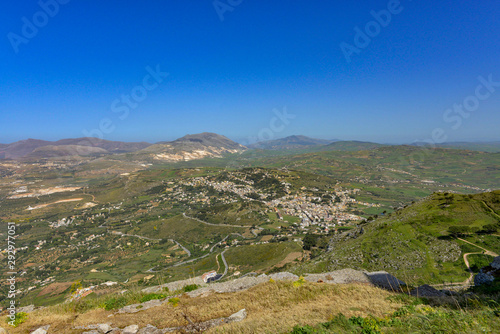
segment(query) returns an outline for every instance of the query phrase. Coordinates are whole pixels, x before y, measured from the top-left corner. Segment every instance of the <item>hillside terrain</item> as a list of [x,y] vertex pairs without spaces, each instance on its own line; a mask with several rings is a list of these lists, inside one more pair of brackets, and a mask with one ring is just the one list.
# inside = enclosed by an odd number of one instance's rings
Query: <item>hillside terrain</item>
[[[460,149],[478,151],[494,153],[500,152],[500,142],[452,142],[448,143],[444,143],[435,145],[438,147],[445,148]],[[426,146],[426,143],[416,143],[413,145],[420,146]]]
[[130,143],[111,141],[95,138],[77,138],[75,139],[65,139],[52,142],[34,139],[30,139],[0,146],[0,150],[2,150],[2,159],[17,159],[26,157],[39,158],[45,158],[65,156],[74,156],[94,154],[106,154],[130,152],[148,147],[151,144],[143,142],[141,143]]
[[303,264],[296,268],[296,272],[318,272],[334,270],[347,267],[356,269],[377,270],[385,270],[413,284],[435,283],[459,283],[467,280],[469,274],[462,255],[471,252],[482,253],[486,248],[496,255],[500,253],[500,238],[493,234],[500,228],[500,191],[493,192],[470,195],[463,195],[447,193],[436,193],[405,208],[359,225],[356,230],[334,236],[329,240],[328,251],[322,254],[309,263]]
[[[189,136],[140,149],[115,144],[103,148],[86,146],[89,154],[76,157],[68,157],[76,149],[70,142],[54,146],[45,142],[30,142],[33,149],[22,159],[0,161],[0,234],[9,235],[8,226],[15,226],[16,273],[16,299],[20,305],[51,306],[28,326],[43,326],[45,317],[75,321],[85,312],[92,312],[80,318],[101,321],[110,314],[103,305],[113,310],[151,298],[164,301],[161,307],[170,309],[169,298],[177,298],[179,287],[174,282],[182,281],[206,287],[201,275],[215,272],[214,280],[222,285],[260,275],[259,285],[248,292],[258,294],[272,288],[262,274],[278,275],[286,270],[297,276],[317,277],[306,285],[301,307],[314,308],[314,300],[326,307],[319,294],[307,298],[308,291],[331,291],[318,285],[318,276],[307,276],[308,273],[326,273],[349,268],[366,272],[386,271],[414,287],[425,283],[439,287],[470,288],[472,276],[500,253],[500,154],[446,148],[428,149],[414,146],[380,146],[362,142],[337,142],[316,147],[312,151],[248,149],[220,135],[206,133]],[[289,333],[296,324],[315,326],[339,314],[324,314],[309,321],[310,313],[299,314],[282,324]],[[372,308],[354,306],[337,310],[349,317],[381,317],[384,315]],[[276,292],[276,302],[289,303],[295,299],[293,283],[283,283]],[[206,313],[198,318],[202,320],[226,317],[246,307],[240,303],[224,312]],[[344,291],[371,291],[375,303],[390,297],[377,290],[355,286]],[[7,308],[9,287],[5,275],[0,286],[0,305]],[[239,328],[235,323],[227,328],[250,333],[258,326],[277,328],[271,321]],[[5,238],[0,241],[0,261],[7,269],[9,247]],[[155,324],[163,328],[183,322],[175,317]],[[131,317],[112,323],[121,325],[147,322]],[[260,316],[256,309],[261,305],[248,306],[250,319]],[[167,295],[155,288],[168,285],[177,292]],[[403,305],[386,305],[389,317]],[[123,300],[117,293],[125,290],[134,291]],[[133,152],[109,154],[110,150],[133,149]],[[360,325],[350,324],[355,333]],[[79,311],[58,305],[72,305]],[[288,297],[279,296],[281,288]],[[336,145],[331,149],[317,149]]]

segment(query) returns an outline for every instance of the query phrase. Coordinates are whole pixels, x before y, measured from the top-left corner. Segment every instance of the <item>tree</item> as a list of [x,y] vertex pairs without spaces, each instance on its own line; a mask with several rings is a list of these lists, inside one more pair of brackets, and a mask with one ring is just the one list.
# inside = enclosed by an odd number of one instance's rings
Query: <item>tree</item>
[[317,240],[317,236],[309,233],[303,238],[303,249],[306,250],[311,250],[312,247],[316,246]]
[[497,232],[498,226],[499,225],[492,224],[488,224],[483,226],[481,232],[487,234],[491,234]]
[[470,227],[466,226],[451,226],[447,229],[450,234],[454,236],[458,236],[470,233],[471,231]]

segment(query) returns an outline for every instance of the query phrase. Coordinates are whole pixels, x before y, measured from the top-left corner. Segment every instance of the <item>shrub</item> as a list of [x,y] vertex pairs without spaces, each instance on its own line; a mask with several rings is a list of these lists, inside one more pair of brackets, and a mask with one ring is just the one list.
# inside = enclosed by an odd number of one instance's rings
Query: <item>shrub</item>
[[199,288],[199,285],[195,284],[190,284],[192,285],[187,285],[183,287],[184,292],[188,292],[193,291]]
[[[15,318],[12,322],[8,322],[14,327],[18,327],[17,326],[23,323],[27,320],[28,314],[24,312],[20,312],[15,314]],[[7,321],[11,321],[9,317]]]
[[299,287],[305,284],[306,281],[305,281],[304,277],[301,276],[299,279],[299,280],[293,282],[293,286],[295,287]]
[[166,298],[166,295],[162,294],[153,293],[149,293],[141,297],[140,302],[141,303],[148,302],[146,301],[161,299]]
[[110,311],[108,310],[113,310],[121,308],[127,305],[127,299],[123,296],[119,296],[121,297],[114,297],[109,299],[104,302],[104,309]]
[[171,298],[167,301],[174,307],[178,306],[178,305],[180,301],[180,299],[176,297],[172,297],[174,298]]

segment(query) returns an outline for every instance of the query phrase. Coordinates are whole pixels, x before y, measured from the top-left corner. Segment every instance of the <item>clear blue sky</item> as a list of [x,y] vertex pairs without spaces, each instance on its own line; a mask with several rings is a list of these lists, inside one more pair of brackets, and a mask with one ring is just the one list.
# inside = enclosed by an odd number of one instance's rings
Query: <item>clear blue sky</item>
[[[220,0],[218,12],[211,0],[154,1],[108,0],[73,0],[61,5],[53,17],[43,13],[38,1],[13,1],[3,5],[0,19],[0,144],[33,137],[51,140],[84,136],[84,131],[100,130],[105,139],[152,142],[177,138],[186,134],[207,131],[219,133],[244,142],[250,137],[282,137],[293,134],[302,134],[314,137],[366,140],[381,142],[408,142],[430,139],[435,128],[441,128],[448,141],[469,140],[500,140],[500,86],[492,87],[488,97],[486,87],[480,88],[481,100],[475,97],[480,75],[500,83],[500,1],[458,1],[401,0],[399,7],[389,1],[306,1]],[[149,89],[145,100],[139,95],[148,67],[170,73],[155,89],[153,78],[146,78]],[[385,27],[375,25],[371,11],[379,12],[389,8],[394,12]],[[296,117],[283,127],[281,122],[273,122],[273,108],[281,111],[284,107]],[[355,44],[356,26],[364,32],[368,25],[372,36],[368,45]],[[467,99],[471,111],[467,117],[446,109]],[[340,44],[358,47],[348,63]],[[128,106],[120,99],[134,91],[140,100]],[[36,35],[28,26],[35,23],[39,26]],[[130,111],[124,118],[124,108]]]

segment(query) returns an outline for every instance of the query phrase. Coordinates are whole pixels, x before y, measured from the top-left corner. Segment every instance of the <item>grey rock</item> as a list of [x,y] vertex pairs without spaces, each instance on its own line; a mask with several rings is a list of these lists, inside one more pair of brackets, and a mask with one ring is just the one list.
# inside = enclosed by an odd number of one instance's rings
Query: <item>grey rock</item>
[[48,329],[51,326],[43,326],[32,332],[30,333],[33,334],[46,334]]
[[110,324],[105,323],[107,324],[99,324],[97,325],[97,329],[99,332],[104,334],[109,332],[113,329],[110,325]]
[[376,272],[372,272],[365,274],[370,278],[371,283],[381,288],[391,291],[401,291],[403,286],[406,286],[406,283],[398,279],[392,275],[384,271],[380,271]]
[[131,325],[126,327],[122,330],[122,333],[125,334],[136,334],[138,332],[139,328],[139,326],[137,325]]
[[272,279],[275,280],[297,280],[299,277],[297,275],[287,272],[281,272],[277,273],[274,273],[268,276]]
[[337,284],[360,283],[371,283],[371,282],[367,275],[363,272],[351,269],[342,269],[340,270],[318,274],[306,274],[304,279],[311,282],[319,282],[321,281],[326,283]]
[[495,258],[491,264],[489,265],[493,268],[497,270],[499,270],[500,268],[500,256],[496,257]]
[[498,256],[491,262],[489,266],[484,267],[480,269],[480,271],[474,278],[474,283],[477,287],[478,286],[485,284],[491,284],[495,279],[496,278],[500,278],[500,256]]
[[141,328],[138,332],[138,334],[158,334],[163,333],[163,331],[154,326],[148,324],[146,327]]
[[489,272],[483,272],[483,267],[478,274],[474,277],[474,283],[477,287],[478,286],[485,284],[490,284],[494,281],[495,277]]
[[426,284],[421,286],[420,286],[410,291],[410,295],[414,296],[423,297],[441,297],[446,295],[445,293],[434,288]]
[[226,319],[226,322],[229,323],[242,321],[247,318],[247,313],[246,309],[243,309],[233,314]]
[[22,312],[26,313],[30,313],[34,311],[35,310],[35,306],[33,305],[27,305],[29,306],[19,307],[17,310],[18,313]]
[[9,334],[7,330],[1,327],[0,328],[0,334]]
[[120,309],[117,313],[135,313],[137,312],[146,310],[152,307],[158,306],[165,302],[157,299],[155,299],[143,303],[137,304],[128,305]]
[[95,330],[90,330],[92,331],[88,331],[81,333],[84,334],[101,334],[99,331]]

